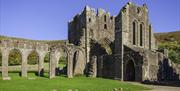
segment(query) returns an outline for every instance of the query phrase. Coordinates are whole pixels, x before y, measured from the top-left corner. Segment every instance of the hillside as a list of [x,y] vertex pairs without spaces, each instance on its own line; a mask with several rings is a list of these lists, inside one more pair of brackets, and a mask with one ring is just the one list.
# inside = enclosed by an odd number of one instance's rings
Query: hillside
[[172,42],[176,42],[176,40],[179,45],[180,43],[180,30],[178,31],[171,32],[163,33],[155,33],[155,36],[158,43],[163,43]]
[[168,49],[168,54],[170,59],[174,62],[180,64],[180,31],[174,31],[176,32],[161,33],[156,33],[155,36],[158,43],[158,48],[162,49],[166,48],[164,49]]
[[34,40],[21,38],[12,37],[4,36],[0,35],[0,40],[6,39],[17,40],[23,40],[31,42],[39,42],[46,43],[52,45],[58,44],[59,43],[63,43],[67,41],[68,40]]

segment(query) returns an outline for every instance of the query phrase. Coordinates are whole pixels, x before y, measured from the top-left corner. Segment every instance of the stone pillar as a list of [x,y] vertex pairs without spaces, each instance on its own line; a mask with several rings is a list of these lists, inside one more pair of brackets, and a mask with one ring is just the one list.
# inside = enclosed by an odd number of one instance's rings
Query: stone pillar
[[73,78],[73,54],[70,52],[68,55],[68,61],[67,74],[68,78]]
[[27,62],[28,52],[26,51],[22,51],[22,60],[21,73],[22,78],[23,77],[27,77],[27,69],[28,67]]
[[93,71],[92,77],[96,77],[97,75],[97,56],[93,56],[91,62],[92,60],[93,65],[92,63],[92,69],[93,67],[92,71]]
[[49,68],[50,66],[49,71],[49,76],[50,80],[51,78],[55,78],[55,73],[56,69],[55,71],[56,67],[56,61],[54,52],[51,51],[50,54],[50,61]]
[[11,79],[8,75],[8,62],[9,50],[5,48],[3,48],[2,51],[2,79],[5,80],[10,80]]
[[40,55],[39,59],[38,70],[38,75],[40,76],[44,76],[44,61],[45,53],[41,53],[38,55]]

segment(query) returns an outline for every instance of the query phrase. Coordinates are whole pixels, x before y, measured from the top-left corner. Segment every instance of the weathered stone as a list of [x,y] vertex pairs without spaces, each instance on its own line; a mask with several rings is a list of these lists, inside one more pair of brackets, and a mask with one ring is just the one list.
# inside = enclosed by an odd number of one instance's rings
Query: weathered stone
[[8,61],[9,51],[13,49],[21,50],[20,51],[22,55],[21,77],[27,77],[28,66],[27,63],[27,57],[31,51],[36,51],[39,57],[38,68],[38,72],[39,76],[43,76],[44,70],[44,58],[47,53],[50,53],[49,74],[49,78],[55,78],[57,71],[58,64],[60,56],[64,53],[66,53],[67,59],[67,65],[64,69],[66,70],[67,77],[71,78],[75,75],[82,75],[87,74],[92,77],[96,77],[97,76],[101,77],[112,78],[120,80],[137,81],[150,81],[173,80],[180,80],[180,65],[173,63],[168,57],[168,50],[157,50],[157,48],[153,31],[153,28],[149,20],[148,13],[148,9],[146,5],[138,6],[130,2],[129,2],[120,10],[119,14],[115,17],[110,15],[109,13],[102,9],[98,9],[97,14],[95,9],[91,8],[88,6],[85,7],[82,13],[76,15],[73,20],[68,23],[68,41],[62,42],[55,44],[49,44],[42,42],[34,42],[26,40],[10,39],[4,39],[0,40],[0,50],[2,54],[2,76],[3,80],[9,80],[8,71]]
[[97,57],[96,56],[92,56],[89,64],[89,76],[92,77],[96,77],[97,75]]

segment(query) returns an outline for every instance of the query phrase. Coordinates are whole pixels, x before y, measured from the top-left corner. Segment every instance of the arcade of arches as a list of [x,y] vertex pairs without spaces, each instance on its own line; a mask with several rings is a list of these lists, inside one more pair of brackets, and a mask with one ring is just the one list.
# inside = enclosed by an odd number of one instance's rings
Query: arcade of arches
[[36,75],[43,76],[45,75],[43,74],[48,72],[49,78],[53,78],[57,75],[59,75],[63,74],[70,78],[74,76],[72,75],[84,74],[85,66],[85,57],[84,49],[77,47],[73,45],[67,44],[62,44],[55,46],[48,46],[47,44],[43,43],[35,43],[27,44],[30,42],[21,41],[13,40],[15,41],[5,40],[1,40],[0,49],[0,58],[1,58],[0,62],[2,66],[0,68],[2,73],[1,74],[3,79],[5,80],[10,79],[9,75],[8,74],[9,72],[14,71],[21,73],[21,76],[24,77],[28,77],[28,72],[34,72],[38,74]]

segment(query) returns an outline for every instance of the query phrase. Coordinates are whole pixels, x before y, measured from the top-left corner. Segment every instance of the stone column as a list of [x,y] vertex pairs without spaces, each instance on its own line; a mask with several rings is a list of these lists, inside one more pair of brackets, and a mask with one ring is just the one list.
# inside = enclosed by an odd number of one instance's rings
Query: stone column
[[40,53],[39,56],[40,54],[39,58],[38,71],[38,75],[40,76],[44,76],[44,61],[45,53]]
[[49,71],[49,78],[52,79],[50,78],[55,78],[55,73],[56,63],[55,56],[54,52],[50,52],[50,61],[49,68],[50,66]]
[[92,60],[92,69],[93,67],[92,71],[93,71],[92,77],[96,77],[97,75],[97,56],[93,56],[91,62]]
[[8,62],[9,50],[5,48],[3,48],[2,51],[2,76],[3,80],[10,80],[11,79],[8,75]]
[[28,52],[26,51],[22,51],[22,60],[21,73],[22,78],[23,77],[27,77],[27,69],[28,67],[27,62]]
[[70,52],[68,55],[68,61],[67,74],[68,78],[73,78],[73,54]]

